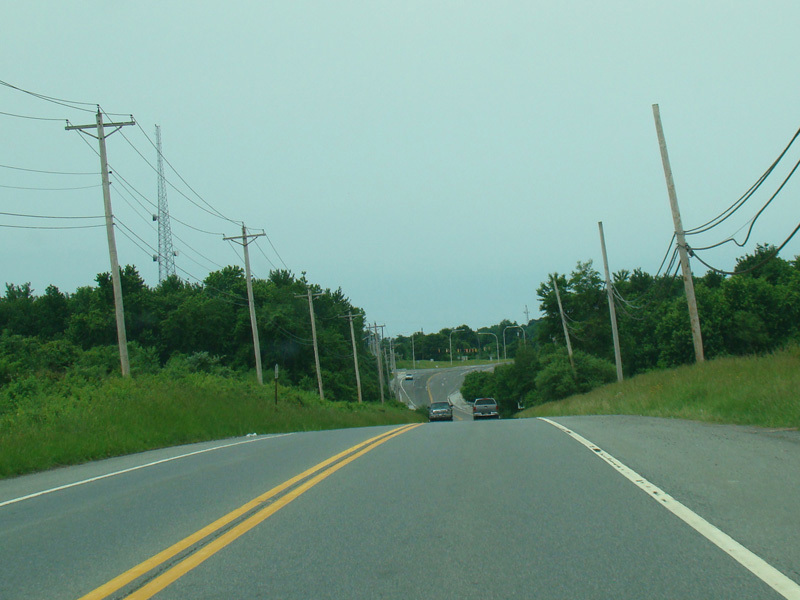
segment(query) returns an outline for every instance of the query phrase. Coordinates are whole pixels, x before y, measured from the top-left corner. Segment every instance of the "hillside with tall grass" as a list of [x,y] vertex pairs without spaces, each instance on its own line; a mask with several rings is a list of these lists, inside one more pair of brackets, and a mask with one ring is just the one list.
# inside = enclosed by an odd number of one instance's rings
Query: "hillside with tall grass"
[[619,383],[608,384],[581,395],[575,395],[563,400],[538,405],[519,413],[517,417],[624,414],[686,419],[700,421],[779,428],[800,428],[800,346],[791,347],[760,356],[719,358],[701,363],[667,370],[645,373]]
[[2,390],[0,417],[0,477],[4,477],[174,445],[246,435],[396,424],[422,420],[416,413],[397,403],[321,402],[318,394],[280,385],[276,405],[273,385],[260,386],[250,378],[204,373],[163,372],[131,378],[109,377],[101,380],[70,376],[58,379],[30,378],[7,385]]

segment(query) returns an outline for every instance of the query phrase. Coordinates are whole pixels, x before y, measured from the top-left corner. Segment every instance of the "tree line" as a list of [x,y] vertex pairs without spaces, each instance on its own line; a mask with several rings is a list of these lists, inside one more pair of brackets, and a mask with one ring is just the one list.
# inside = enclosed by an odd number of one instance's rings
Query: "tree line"
[[[494,396],[506,414],[516,411],[518,406],[528,406],[566,397],[616,379],[612,335],[605,281],[590,261],[579,263],[569,275],[555,274],[574,352],[574,370],[568,359],[562,323],[552,279],[541,283],[537,289],[542,316],[537,322],[534,347],[516,354],[516,365],[498,366],[494,372],[469,375],[462,389],[465,398]],[[800,339],[800,257],[789,260],[777,257],[774,245],[758,245],[754,252],[738,259],[732,276],[710,271],[694,281],[706,358],[765,353]],[[623,372],[628,377],[650,370],[674,367],[694,362],[694,351],[682,278],[670,275],[652,276],[641,269],[617,271],[612,278],[619,332]]]
[[[239,266],[229,266],[209,274],[202,283],[191,284],[173,275],[154,287],[147,286],[135,268],[129,265],[120,270],[127,335],[131,349],[132,370],[150,370],[165,366],[170,361],[181,360],[194,369],[221,369],[231,372],[253,370],[255,362],[244,272]],[[370,348],[362,310],[351,303],[341,290],[325,289],[285,270],[276,270],[266,279],[253,279],[253,292],[265,371],[278,364],[281,382],[310,390],[317,389],[307,290],[315,294],[314,305],[322,376],[326,399],[351,401],[357,398],[356,381],[349,322],[345,315],[353,314],[363,398],[373,400],[380,397],[376,359]],[[94,371],[101,375],[119,370],[111,274],[102,272],[95,279],[96,285],[80,287],[72,294],[62,292],[50,284],[42,295],[36,295],[29,284],[8,284],[0,303],[0,385],[27,374],[32,370],[60,371],[87,360],[87,353],[98,356]]]
[[465,324],[450,328],[446,328],[434,333],[415,332],[411,335],[399,335],[393,339],[393,347],[398,360],[413,361],[449,361],[451,345],[454,361],[485,359],[497,360],[499,352],[499,358],[513,358],[526,343],[532,343],[535,339],[537,324],[536,320],[521,325],[516,322],[505,319],[498,324],[479,328],[475,330]]

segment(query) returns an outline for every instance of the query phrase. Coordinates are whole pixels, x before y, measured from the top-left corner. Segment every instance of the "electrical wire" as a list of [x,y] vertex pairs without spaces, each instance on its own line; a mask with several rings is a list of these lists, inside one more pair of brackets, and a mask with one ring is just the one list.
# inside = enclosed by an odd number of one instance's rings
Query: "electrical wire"
[[0,188],[22,190],[45,191],[59,191],[82,190],[88,189],[97,188],[102,186],[102,184],[97,184],[88,186],[68,187],[55,188],[35,187],[28,187],[16,186],[4,185],[0,184]]
[[278,258],[283,265],[287,270],[291,271],[291,270],[282,258],[281,256],[272,242],[269,236],[263,228],[262,232],[267,239],[267,240]]
[[273,268],[273,269],[278,270],[278,269],[274,263],[272,262],[258,243],[258,238],[255,239],[255,244],[257,248]]
[[[114,174],[117,178],[121,180],[140,197],[150,204],[155,210],[158,210],[158,205],[148,198],[137,189],[129,182],[110,164],[108,163],[109,175]],[[209,231],[193,226],[181,220],[171,216],[171,221],[175,221],[183,225],[199,232],[211,235],[225,235],[221,233]],[[173,184],[165,179],[170,186],[192,203],[192,204],[198,205],[182,192],[176,188]],[[99,152],[81,135],[81,140],[99,157]],[[76,130],[80,134],[80,130]],[[203,207],[198,207],[204,210]],[[129,140],[128,143],[132,145]],[[141,153],[138,154],[142,157]],[[217,216],[212,214],[212,216]],[[147,162],[145,158],[145,162]]]
[[78,176],[91,175],[96,176],[101,174],[98,172],[67,172],[44,170],[33,169],[14,166],[0,164],[0,167],[10,169],[28,172],[32,172],[44,174],[61,175],[80,175]]
[[0,227],[21,229],[42,230],[59,230],[82,229],[87,229],[105,227],[105,224],[76,226],[30,226],[16,225],[0,224]]
[[[180,271],[190,278],[203,285],[204,289],[209,289],[217,292],[223,295],[230,296],[233,300],[218,296],[214,299],[237,306],[244,307],[248,306],[245,299],[241,297],[210,286],[206,284],[200,279],[176,264],[176,270]],[[146,255],[150,256],[150,252],[154,252],[158,254],[156,250],[121,222],[117,221],[121,226],[120,233],[130,241]],[[137,240],[141,241],[150,251],[142,247]]]
[[[673,233],[666,252],[658,269],[655,276],[658,277],[659,274],[665,263],[671,249],[673,249],[673,243],[676,237],[676,233]],[[673,255],[674,257],[674,250]]]
[[[220,269],[225,268],[197,250],[172,231],[172,237],[178,240],[187,248],[206,261],[210,264]],[[153,231],[157,231],[151,220],[143,217],[133,205],[129,203],[123,195],[122,198],[134,211]],[[118,191],[123,191],[146,211],[147,207],[137,200],[133,194],[123,184]],[[202,268],[211,270],[208,265],[204,265],[195,260],[186,253],[186,258]],[[150,202],[147,198],[143,196],[137,191],[135,192]]]
[[714,267],[706,262],[696,254],[692,255],[705,266],[715,272],[726,275],[742,275],[753,271],[759,268],[771,260],[777,257],[779,253],[788,243],[800,229],[800,224],[798,224],[788,237],[767,258],[753,266],[741,271],[727,271]]
[[11,113],[0,111],[0,115],[2,115],[19,118],[32,120],[49,121],[64,121],[64,118],[52,118],[38,117],[26,115]]
[[[116,182],[120,184],[120,189],[126,191],[144,210],[148,210],[142,203],[135,199],[134,193],[148,203],[153,209],[158,210],[158,206],[151,200],[144,195],[114,168],[109,165],[109,170],[114,176]],[[173,232],[173,237],[181,241],[184,245],[211,264],[221,269],[225,268],[198,251]],[[200,232],[215,235],[224,235],[220,233],[215,233],[200,229],[190,225],[174,217],[170,217],[171,221],[175,221],[190,228]],[[82,135],[80,138],[95,154],[99,156],[97,151]],[[202,268],[209,268],[199,263],[187,255],[187,258]],[[147,218],[141,217],[134,207],[128,203],[140,217],[147,222]]]
[[[200,209],[221,219],[234,223],[237,223],[223,214],[209,203],[192,188],[164,156],[163,153],[159,153],[161,157],[172,169],[181,180],[208,208],[201,206],[185,194],[167,179],[163,180],[170,185],[174,190]],[[154,172],[160,175],[158,170],[139,150],[121,130],[121,135],[131,147]],[[140,124],[136,124],[158,153],[158,148],[144,131]]]
[[106,218],[102,215],[92,216],[53,216],[43,215],[25,214],[5,212],[0,212],[0,215],[33,218],[56,219],[101,219]]
[[721,242],[704,247],[692,248],[693,251],[702,251],[718,247],[730,242],[732,242],[739,247],[743,247],[747,243],[757,220],[765,210],[782,190],[786,184],[800,166],[800,159],[798,161],[778,188],[750,221],[749,220],[750,225],[746,236],[743,242],[736,241],[733,236],[729,237]]
[[163,153],[159,151],[155,143],[150,138],[138,122],[137,125],[145,137],[151,145],[158,152],[161,157],[179,178],[200,200],[217,213],[219,217],[234,223],[235,222],[224,215],[209,203],[186,181],[172,164],[164,157]]
[[753,185],[738,199],[721,214],[702,225],[684,232],[687,235],[694,235],[702,233],[711,229],[722,223],[742,207],[769,176],[788,151],[800,134],[800,128],[798,130],[778,157]]
[[94,113],[94,110],[79,107],[74,105],[96,106],[96,103],[92,103],[68,100],[45,95],[30,91],[11,84],[7,82],[0,80],[0,85],[10,88],[37,98],[76,110]]

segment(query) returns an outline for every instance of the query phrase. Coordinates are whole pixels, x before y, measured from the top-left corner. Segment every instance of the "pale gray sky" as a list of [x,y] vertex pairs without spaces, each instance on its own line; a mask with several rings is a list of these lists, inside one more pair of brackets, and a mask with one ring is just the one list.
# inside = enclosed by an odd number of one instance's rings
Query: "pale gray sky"
[[[201,197],[230,218],[267,232],[288,267],[325,287],[339,288],[373,320],[387,324],[389,334],[431,331],[466,323],[475,328],[508,318],[522,323],[525,304],[538,316],[535,288],[553,271],[570,272],[578,261],[592,260],[603,270],[596,222],[603,220],[612,269],[657,271],[673,231],[651,106],[659,102],[686,229],[700,225],[732,204],[770,165],[800,126],[797,67],[800,3],[791,0],[733,1],[398,2],[205,2],[201,1],[65,2],[31,0],[1,7],[0,80],[41,94],[100,105],[106,113],[131,113],[151,139],[155,123],[162,126],[164,155]],[[2,282],[31,283],[38,294],[51,282],[69,293],[109,268],[104,229],[34,230],[1,227]],[[37,121],[0,115],[0,165],[61,172],[99,172],[97,155],[58,121]],[[128,127],[108,140],[114,211],[119,220],[155,248],[158,236],[148,213],[120,188],[120,175],[151,201],[157,202],[157,178],[123,136],[155,165],[155,152],[139,127]],[[101,188],[53,191],[0,188],[0,212],[51,215],[102,215]],[[703,257],[726,270],[757,242],[781,243],[800,221],[798,182],[792,180],[759,220],[745,250],[729,245]],[[242,264],[228,243],[173,222],[180,274],[190,280],[203,278],[218,265]],[[92,123],[94,116],[0,87],[0,112]],[[738,215],[695,242],[696,246],[723,240],[752,218],[800,156],[800,146]],[[55,175],[0,168],[0,185],[22,187],[99,187],[99,175]],[[172,216],[203,230],[236,235],[237,226],[206,214],[170,187],[168,197]],[[159,270],[148,254],[117,232],[121,264],[135,264],[148,283],[155,286]],[[0,225],[71,225],[76,222],[36,220],[0,215]],[[253,272],[264,278],[271,267],[263,253],[253,251]],[[167,167],[167,178],[196,202],[200,202]],[[788,259],[800,252],[800,235],[783,252]],[[281,265],[268,243],[260,243],[267,257]]]

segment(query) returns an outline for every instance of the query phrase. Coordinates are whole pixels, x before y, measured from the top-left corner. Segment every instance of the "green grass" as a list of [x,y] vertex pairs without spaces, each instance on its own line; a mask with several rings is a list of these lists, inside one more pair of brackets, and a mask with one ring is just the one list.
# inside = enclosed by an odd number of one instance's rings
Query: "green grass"
[[13,410],[0,415],[0,478],[67,465],[168,446],[244,435],[398,424],[422,420],[416,413],[399,404],[321,402],[317,395],[291,388],[280,388],[278,407],[274,402],[274,386],[259,386],[252,381],[202,374],[194,374],[176,378],[160,374],[127,379],[113,378],[93,383],[85,381],[29,382],[27,393],[18,396]]
[[800,348],[792,347],[764,356],[723,358],[671,370],[646,373],[618,383],[607,385],[584,394],[526,409],[517,417],[617,414],[678,418],[700,421],[779,428],[800,428]]
[[468,360],[464,361],[458,360],[454,360],[451,366],[450,360],[444,361],[429,361],[417,360],[414,368],[413,362],[408,360],[396,361],[397,368],[401,370],[408,369],[430,369],[455,367],[474,366],[510,363],[514,361],[511,359],[498,361],[494,360]]

